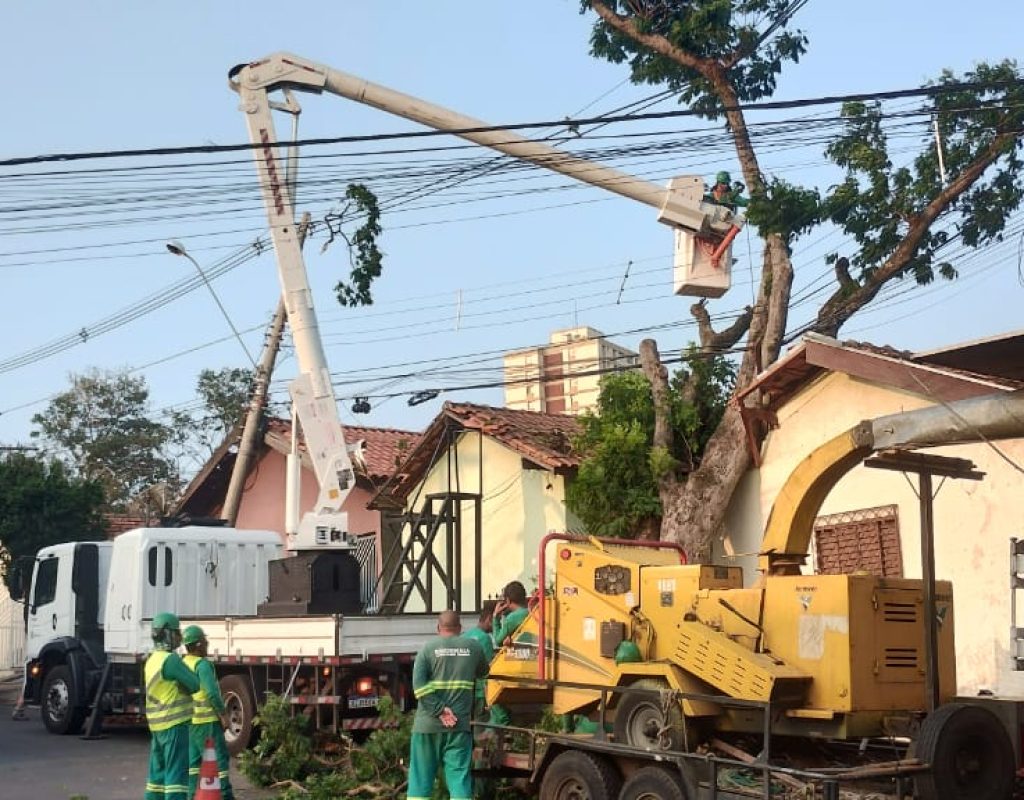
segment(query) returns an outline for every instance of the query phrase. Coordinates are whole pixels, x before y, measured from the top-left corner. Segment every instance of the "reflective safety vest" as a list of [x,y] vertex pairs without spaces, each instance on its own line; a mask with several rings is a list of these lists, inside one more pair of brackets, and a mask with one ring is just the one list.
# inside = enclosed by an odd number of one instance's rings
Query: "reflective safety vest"
[[148,658],[144,667],[146,698],[146,716],[150,731],[161,731],[189,722],[192,714],[192,701],[182,690],[176,681],[165,680],[162,675],[162,666],[171,653],[157,649]]
[[[204,689],[200,686],[199,690],[192,695],[193,707],[191,722],[194,725],[209,723],[218,721],[218,717],[214,710]],[[187,667],[198,674],[198,665],[203,659],[198,655],[187,654],[182,658]]]

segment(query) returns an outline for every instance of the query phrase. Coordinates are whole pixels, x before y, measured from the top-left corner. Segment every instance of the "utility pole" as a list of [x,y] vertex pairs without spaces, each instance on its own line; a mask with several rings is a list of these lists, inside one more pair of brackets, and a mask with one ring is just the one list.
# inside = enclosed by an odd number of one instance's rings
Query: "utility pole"
[[[271,322],[255,376],[253,393],[247,413],[239,443],[239,447],[226,495],[222,515],[229,526],[235,526],[246,479],[256,448],[260,424],[266,404],[270,381],[287,317],[283,295],[279,301]],[[304,242],[311,218],[307,211],[299,225],[298,236],[300,247]]]

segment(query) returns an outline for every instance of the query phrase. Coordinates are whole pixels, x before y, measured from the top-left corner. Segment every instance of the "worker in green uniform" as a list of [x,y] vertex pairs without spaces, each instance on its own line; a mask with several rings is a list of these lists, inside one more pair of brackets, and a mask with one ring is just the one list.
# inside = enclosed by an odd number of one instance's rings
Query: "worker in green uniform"
[[192,695],[193,709],[189,739],[189,798],[193,797],[196,791],[205,745],[208,738],[213,740],[216,756],[223,800],[233,800],[234,797],[229,778],[230,758],[224,734],[227,723],[224,703],[220,691],[213,664],[207,659],[208,641],[202,628],[196,625],[190,625],[183,631],[182,640],[187,652],[183,659],[185,664],[196,674],[201,688]]
[[461,635],[461,624],[457,612],[449,610],[440,614],[437,628],[438,636],[430,639],[416,656],[413,672],[413,691],[418,703],[411,738],[407,794],[407,800],[429,800],[432,796],[438,767],[443,765],[450,800],[471,800],[474,791],[471,770],[473,742],[470,724],[474,701],[474,682],[486,674],[488,666],[481,649],[474,639]]
[[721,171],[716,174],[715,183],[710,191],[703,196],[705,201],[728,207],[735,212],[737,207],[746,207],[750,201],[741,195],[745,188],[740,182],[732,184],[730,173],[726,171]]
[[[489,664],[493,658],[494,650],[492,637],[493,627],[493,616],[497,601],[489,600],[483,603],[479,614],[477,626],[465,632],[465,636],[475,640],[479,645],[483,653],[485,661]],[[473,718],[478,721],[484,718],[486,681],[481,679],[476,682]]]
[[144,667],[147,724],[152,734],[148,777],[145,794],[146,800],[188,800],[189,792],[188,784],[189,724],[192,717],[193,705],[191,695],[199,689],[199,680],[175,652],[181,641],[180,624],[176,615],[163,611],[153,618],[152,633],[155,649],[146,660]]
[[[527,596],[525,588],[520,581],[512,581],[505,586],[502,592],[502,597],[495,609],[495,628],[493,636],[495,648],[511,646],[513,635],[528,615]],[[496,703],[490,709],[490,724],[507,725],[511,724],[511,717],[507,709]]]

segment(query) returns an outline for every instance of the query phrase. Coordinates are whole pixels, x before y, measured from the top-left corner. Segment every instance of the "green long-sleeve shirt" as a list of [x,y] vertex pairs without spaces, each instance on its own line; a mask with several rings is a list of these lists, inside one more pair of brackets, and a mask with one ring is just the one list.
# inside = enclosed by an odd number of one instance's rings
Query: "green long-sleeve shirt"
[[196,692],[200,687],[199,679],[185,664],[177,653],[171,652],[161,665],[161,675],[165,680],[174,681],[180,685],[190,694]]
[[199,680],[199,686],[204,692],[209,703],[219,716],[224,713],[225,708],[222,696],[220,692],[215,670],[213,663],[204,658],[196,666],[196,674]]
[[[473,639],[480,647],[484,657],[485,662],[489,665],[493,658],[494,654],[494,647],[490,634],[479,627],[475,627],[465,632],[465,637]],[[476,680],[475,696],[478,704],[482,708],[485,698],[486,680]]]
[[[428,641],[416,657],[413,670],[413,691],[418,704],[413,727],[413,733],[442,733],[456,731],[469,731],[473,709],[475,681],[487,674],[488,664],[478,643],[468,636],[439,636]],[[454,728],[445,728],[439,718],[445,707],[450,708],[458,720]]]
[[494,642],[495,648],[499,648],[503,646],[506,638],[513,634],[527,617],[529,613],[527,607],[517,607],[501,617],[494,632]]

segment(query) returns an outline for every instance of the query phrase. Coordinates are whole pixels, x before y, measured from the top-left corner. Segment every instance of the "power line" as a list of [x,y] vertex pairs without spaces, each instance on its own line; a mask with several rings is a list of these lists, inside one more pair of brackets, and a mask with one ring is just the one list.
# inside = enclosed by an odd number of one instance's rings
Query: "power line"
[[[440,131],[435,130],[383,133],[338,137],[320,137],[298,140],[294,144],[304,146],[425,138],[449,135],[524,130],[572,125],[578,126],[605,123],[631,122],[701,116],[701,112],[691,109],[677,109],[672,111],[650,112],[561,120],[478,126]],[[913,97],[929,97],[949,93],[1004,88],[1016,85],[1012,82],[958,82],[910,89],[868,92],[797,99],[788,101],[771,101],[718,107],[719,112],[740,111],[779,110],[864,101],[897,99]],[[226,145],[200,145],[60,153],[31,156],[0,160],[0,167],[4,167],[53,162],[65,162],[100,159],[248,151],[262,146],[249,143]]]

